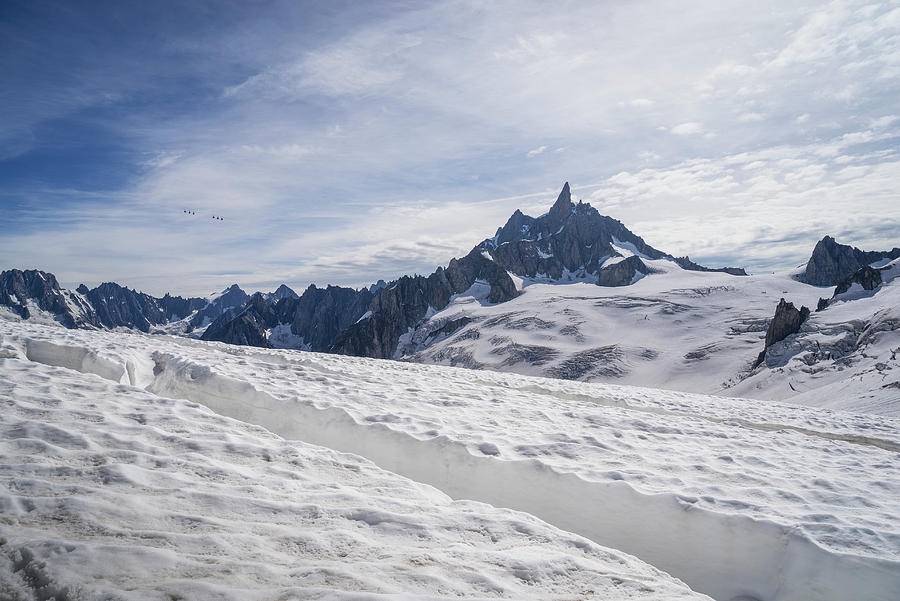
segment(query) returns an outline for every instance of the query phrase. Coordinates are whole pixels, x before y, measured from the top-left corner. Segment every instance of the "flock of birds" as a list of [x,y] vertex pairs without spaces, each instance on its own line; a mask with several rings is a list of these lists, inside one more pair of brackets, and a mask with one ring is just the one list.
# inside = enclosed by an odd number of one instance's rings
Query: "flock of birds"
[[[191,210],[183,210],[184,215],[185,214],[192,215],[196,215],[196,212]],[[220,216],[211,215],[211,219],[217,220],[224,221],[224,218]]]

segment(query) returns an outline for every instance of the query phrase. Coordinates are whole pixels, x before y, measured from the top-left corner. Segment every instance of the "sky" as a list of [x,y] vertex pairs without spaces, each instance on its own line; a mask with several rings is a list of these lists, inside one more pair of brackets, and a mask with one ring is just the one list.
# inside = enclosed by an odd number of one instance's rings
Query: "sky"
[[410,273],[427,274],[492,235],[517,208],[535,217],[547,211],[566,180],[575,196],[620,221],[658,249],[711,266],[743,266],[756,273],[794,267],[807,259],[816,241],[826,234],[871,251],[900,245],[900,4],[895,2],[675,1],[309,2],[298,1],[136,2],[2,0],[0,9],[0,267],[52,271],[65,286],[113,281],[154,294],[205,295],[235,282],[249,290],[272,290],[283,282],[302,291],[309,283],[360,286]]

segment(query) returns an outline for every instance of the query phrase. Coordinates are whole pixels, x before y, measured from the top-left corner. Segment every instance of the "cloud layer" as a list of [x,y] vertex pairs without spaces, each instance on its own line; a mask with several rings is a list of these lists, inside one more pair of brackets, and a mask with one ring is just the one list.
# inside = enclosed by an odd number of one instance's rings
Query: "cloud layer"
[[93,13],[37,4],[8,11],[0,64],[11,91],[0,98],[6,118],[0,126],[0,254],[9,265],[53,270],[67,284],[113,279],[153,292],[207,293],[236,281],[250,288],[333,283],[357,286],[411,272],[427,273],[491,234],[517,207],[537,215],[547,209],[564,181],[571,181],[574,192],[663,250],[702,262],[774,269],[795,266],[825,232],[868,249],[900,245],[900,166],[896,99],[900,94],[900,11],[893,3],[834,2],[701,3],[495,2],[456,2],[417,7],[401,3],[335,5],[327,10],[294,3],[269,3],[259,10],[218,4],[127,9],[112,4]]

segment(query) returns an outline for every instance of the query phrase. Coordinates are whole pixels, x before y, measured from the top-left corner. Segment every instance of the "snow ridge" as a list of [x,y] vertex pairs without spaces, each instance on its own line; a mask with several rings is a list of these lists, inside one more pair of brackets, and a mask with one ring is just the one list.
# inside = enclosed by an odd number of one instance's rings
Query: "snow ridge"
[[[746,405],[724,399],[698,416],[699,409],[715,399],[614,387],[592,387],[601,394],[580,394],[586,385],[480,372],[475,379],[456,370],[308,354],[299,355],[180,341],[127,342],[128,352],[107,347],[78,354],[73,339],[86,346],[98,344],[85,333],[70,336],[59,352],[28,340],[42,335],[25,339],[30,359],[53,361],[87,371],[97,367],[107,379],[143,384],[154,393],[199,402],[222,414],[262,426],[286,438],[302,440],[365,456],[380,466],[439,488],[449,495],[524,510],[562,528],[636,555],[718,599],[750,598],[764,600],[817,599],[890,599],[900,581],[897,548],[896,500],[888,500],[896,486],[898,429],[888,421],[820,412],[816,429],[803,409],[772,406],[763,414]],[[629,467],[614,470],[601,465],[622,429],[635,431],[641,446],[628,445],[632,466],[655,462],[653,445],[682,445],[695,437],[708,456],[710,445],[719,446],[723,460],[737,466],[738,479],[753,476],[752,486],[768,495],[766,479],[786,488],[770,491],[781,507],[756,496],[741,498],[738,489],[708,490],[710,497],[693,493],[691,470],[672,471],[672,481],[647,480]],[[487,437],[489,432],[510,432],[536,420],[543,429],[577,432],[577,423],[588,423],[598,453],[584,455],[591,445],[541,443],[524,430],[519,441]],[[794,488],[790,474],[772,471],[781,461],[798,463],[816,473],[825,490]],[[481,429],[485,417],[459,401],[478,389],[495,417]],[[852,475],[880,469],[865,505],[857,505],[844,491],[861,491],[870,484]],[[850,458],[859,465],[851,472],[840,471],[837,456]],[[396,393],[400,381],[416,400],[410,404]],[[803,523],[802,512],[816,512],[823,524]],[[524,407],[535,407],[542,420],[520,414]],[[440,378],[452,380],[428,391],[419,387],[426,382],[437,384]],[[553,395],[555,403],[536,402],[534,394]],[[349,384],[366,399],[356,406]],[[774,446],[771,457],[752,457]],[[303,381],[305,393],[298,394],[295,383]],[[446,391],[468,386],[455,396]],[[754,447],[742,451],[742,439]],[[725,468],[712,481],[732,472]],[[105,362],[119,363],[118,372]]]

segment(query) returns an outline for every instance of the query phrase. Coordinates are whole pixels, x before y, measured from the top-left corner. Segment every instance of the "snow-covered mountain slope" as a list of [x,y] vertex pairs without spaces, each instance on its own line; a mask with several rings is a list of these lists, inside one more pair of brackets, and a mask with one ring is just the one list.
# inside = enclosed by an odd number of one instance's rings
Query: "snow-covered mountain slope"
[[[624,288],[606,288],[584,283],[550,284],[525,279],[521,296],[500,305],[485,302],[476,286],[403,337],[396,357],[414,361],[588,381],[611,382],[676,390],[780,400],[900,415],[900,367],[896,352],[900,347],[900,281],[883,284],[870,298],[839,303],[813,315],[803,326],[802,335],[784,340],[764,365],[751,372],[754,361],[763,348],[767,325],[781,296],[799,306],[816,307],[818,297],[831,295],[831,290],[798,283],[791,272],[738,277],[720,273],[688,271],[669,260],[643,260],[658,273]],[[830,337],[844,352],[819,355],[815,365],[809,365],[808,345]],[[834,395],[830,385],[846,381],[846,394]],[[864,334],[861,344],[843,338]]]
[[809,405],[838,408],[900,416],[900,276],[900,258],[882,266],[880,286],[870,291],[857,284],[845,292],[836,296],[824,310],[813,313],[798,333],[770,347],[766,355],[766,367],[755,371],[728,391],[732,395],[765,399],[788,400]]
[[[266,350],[147,335],[67,330],[22,322],[0,322],[4,359],[1,371],[14,383],[30,372],[48,375],[26,398],[80,392],[75,383],[55,387],[52,380],[65,372],[35,366],[44,363],[98,374],[120,384],[107,389],[142,399],[181,398],[208,406],[218,413],[264,427],[280,436],[362,455],[382,467],[438,488],[454,498],[480,501],[527,512],[558,527],[634,555],[719,600],[858,599],[894,600],[900,585],[900,421],[771,402],[765,404],[717,397],[301,352]],[[205,439],[185,423],[164,436],[180,456],[191,451],[203,455]],[[105,407],[88,394],[69,410],[88,415]],[[127,442],[128,437],[94,424],[98,440]],[[26,410],[28,420],[56,419],[46,407]],[[36,443],[34,462],[61,452]],[[69,421],[62,418],[50,429],[65,441]],[[72,498],[91,498],[76,477]],[[85,502],[74,502],[70,516],[92,511]],[[235,462],[259,463],[224,446]],[[123,470],[140,486],[152,476]],[[217,454],[206,468],[227,472]],[[12,473],[28,475],[28,464],[21,460]],[[244,556],[254,545],[246,542],[234,551]],[[101,469],[83,458],[80,470]],[[146,412],[131,405],[123,413]],[[119,463],[133,463],[126,454]],[[230,441],[231,429],[220,440]]]
[[7,357],[0,369],[4,406],[0,416],[0,596],[7,601],[46,599],[162,599],[453,599],[460,598],[569,599],[709,599],[639,560],[553,527],[529,515],[469,501],[453,501],[441,492],[378,468],[362,458],[295,441],[287,441],[263,429],[217,415],[193,402],[173,400],[70,370]]

